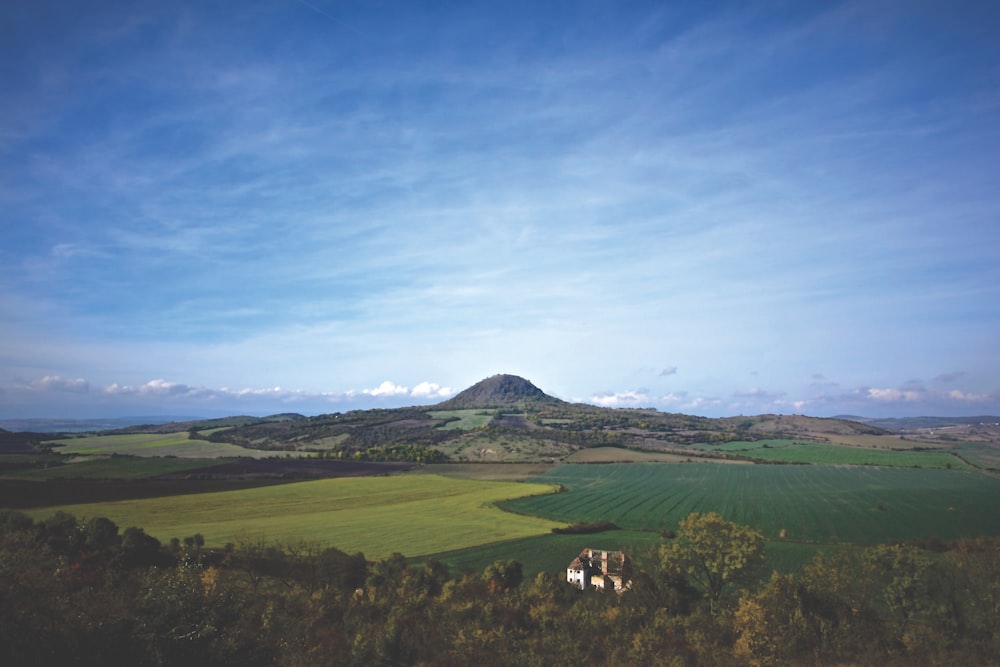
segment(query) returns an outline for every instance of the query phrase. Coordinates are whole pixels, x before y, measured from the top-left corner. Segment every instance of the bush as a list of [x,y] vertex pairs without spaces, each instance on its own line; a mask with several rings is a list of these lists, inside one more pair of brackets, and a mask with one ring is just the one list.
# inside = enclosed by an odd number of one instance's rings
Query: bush
[[558,534],[591,534],[620,529],[617,525],[609,521],[603,521],[591,522],[578,522],[562,528],[557,527],[552,529],[551,533]]

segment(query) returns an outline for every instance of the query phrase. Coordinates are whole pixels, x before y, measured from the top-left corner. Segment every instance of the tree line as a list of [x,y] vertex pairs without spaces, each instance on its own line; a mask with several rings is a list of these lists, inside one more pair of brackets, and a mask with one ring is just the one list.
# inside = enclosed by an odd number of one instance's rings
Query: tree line
[[138,527],[120,528],[106,518],[79,519],[63,512],[38,522],[14,511],[0,511],[0,663],[11,665],[406,665],[757,665],[877,664],[886,665],[992,664],[1000,653],[1000,541],[994,538],[962,540],[941,554],[908,545],[885,545],[818,556],[796,573],[769,573],[761,534],[712,514],[694,514],[682,520],[675,535],[642,553],[629,554],[630,584],[622,594],[576,590],[557,571],[526,578],[518,561],[499,561],[480,572],[452,572],[437,560],[414,565],[398,554],[375,562],[325,546],[301,542],[279,543],[248,535],[221,549],[206,549],[200,535],[161,543]]

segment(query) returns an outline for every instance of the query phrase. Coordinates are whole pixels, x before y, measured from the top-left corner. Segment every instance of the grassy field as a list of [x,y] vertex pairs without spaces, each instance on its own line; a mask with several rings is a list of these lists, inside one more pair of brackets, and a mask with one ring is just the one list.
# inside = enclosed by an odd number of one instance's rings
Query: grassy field
[[940,469],[972,469],[966,462],[949,453],[936,451],[883,450],[788,440],[731,441],[718,445],[703,445],[699,449],[737,454],[758,460],[783,462],[838,465],[861,465]]
[[482,545],[443,553],[433,554],[433,558],[447,564],[456,571],[480,571],[497,560],[518,560],[522,562],[524,574],[529,577],[543,571],[564,573],[567,566],[583,549],[588,547],[612,550],[623,550],[630,554],[636,554],[660,543],[662,539],[658,533],[631,531],[609,531],[590,535],[565,535],[549,534],[532,536],[494,544]]
[[679,464],[655,464],[561,465],[531,481],[561,484],[568,492],[507,502],[504,506],[514,511],[566,521],[610,520],[623,528],[647,530],[676,529],[678,521],[692,512],[717,511],[727,519],[760,529],[767,539],[777,540],[784,529],[787,541],[869,544],[893,540],[937,538],[949,540],[963,536],[1000,535],[1000,479],[979,472],[847,466],[783,466],[779,465],[727,466],[703,463]]
[[149,457],[209,458],[232,457],[243,457],[258,458],[274,456],[275,452],[253,450],[226,443],[220,443],[188,439],[187,431],[167,434],[137,434],[90,436],[51,441],[56,451],[65,454],[94,455],[109,455],[114,454]]
[[1000,470],[1000,446],[994,443],[984,442],[960,442],[951,446],[957,454],[975,465],[994,470]]
[[546,533],[562,522],[502,512],[493,503],[503,500],[553,491],[552,484],[526,484],[514,482],[486,482],[427,475],[328,479],[244,490],[121,502],[74,505],[28,512],[36,519],[44,519],[60,508],[79,517],[107,516],[121,527],[139,526],[162,541],[201,533],[209,546],[219,546],[248,537],[264,537],[269,540],[302,539],[339,548],[350,553],[360,551],[373,560],[398,552],[410,556],[453,550]]
[[817,437],[825,437],[831,444],[873,449],[896,450],[908,450],[915,447],[935,449],[947,449],[947,445],[939,442],[921,440],[917,438],[904,438],[898,435],[828,434],[817,434]]
[[441,419],[458,418],[458,420],[449,422],[439,428],[443,430],[470,430],[482,427],[488,424],[493,417],[493,413],[482,409],[465,409],[461,410],[435,411],[426,413],[436,419]]
[[[530,577],[542,572],[564,573],[567,566],[584,548],[593,548],[624,551],[634,559],[640,559],[665,540],[656,532],[647,532],[621,530],[589,535],[539,535],[432,555],[433,558],[446,564],[455,571],[467,571],[480,572],[497,560],[518,560],[522,563],[525,576]],[[820,550],[831,552],[842,547],[772,541],[767,543],[765,548],[769,565],[772,569],[782,572],[793,572],[809,561]],[[426,559],[413,559],[419,563]]]

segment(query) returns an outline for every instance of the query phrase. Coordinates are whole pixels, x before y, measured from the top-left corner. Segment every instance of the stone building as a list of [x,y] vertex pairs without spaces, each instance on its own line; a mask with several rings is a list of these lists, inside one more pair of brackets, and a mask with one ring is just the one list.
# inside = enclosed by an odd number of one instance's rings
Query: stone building
[[567,581],[584,591],[592,587],[600,590],[621,592],[628,586],[628,578],[627,574],[628,564],[625,554],[620,551],[610,551],[598,549],[585,548],[573,561],[567,568]]

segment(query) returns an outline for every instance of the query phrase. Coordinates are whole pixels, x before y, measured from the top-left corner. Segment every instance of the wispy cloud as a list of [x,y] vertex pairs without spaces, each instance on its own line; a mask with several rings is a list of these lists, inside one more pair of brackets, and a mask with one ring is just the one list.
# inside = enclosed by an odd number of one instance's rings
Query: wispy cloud
[[638,390],[634,391],[626,391],[614,393],[609,392],[592,396],[589,402],[602,407],[636,407],[642,404],[650,405],[653,401],[646,390]]
[[[318,399],[332,377],[357,399],[428,399],[496,369],[553,379],[556,392],[623,406],[650,401],[674,409],[819,409],[846,395],[863,406],[921,405],[902,380],[955,368],[977,369],[976,375],[938,374],[924,398],[945,400],[947,391],[988,396],[1000,368],[994,353],[1000,301],[996,185],[1000,108],[991,64],[1000,56],[990,23],[925,5],[907,10],[859,1],[778,12],[732,7],[623,5],[595,20],[583,11],[567,22],[559,8],[499,9],[488,5],[429,13],[407,2],[384,8],[309,2],[256,5],[231,22],[197,6],[148,5],[49,12],[24,3],[0,52],[12,64],[0,100],[7,113],[0,136],[0,200],[7,222],[0,231],[0,369],[6,377],[88,377],[94,386],[146,387],[144,396],[193,396],[200,386],[302,386]],[[686,403],[636,390],[598,392],[600,388],[634,386],[626,368],[685,384]],[[738,380],[755,368],[771,394],[749,395]],[[834,378],[800,387],[802,368],[824,368]],[[147,387],[148,378],[185,377],[191,385]],[[685,368],[650,366],[664,356]]]
[[420,382],[411,389],[388,380],[371,389],[328,391],[310,391],[272,387],[214,388],[158,379],[135,385],[115,383],[98,387],[82,378],[70,379],[56,376],[46,376],[36,380],[12,383],[0,389],[13,406],[30,399],[41,405],[57,405],[69,394],[75,395],[70,403],[63,406],[76,409],[82,406],[115,410],[128,409],[140,405],[154,412],[167,408],[218,411],[249,409],[266,412],[289,406],[312,410],[339,407],[375,407],[381,405],[397,406],[401,399],[437,401],[443,400],[454,393],[452,389],[430,382]]

